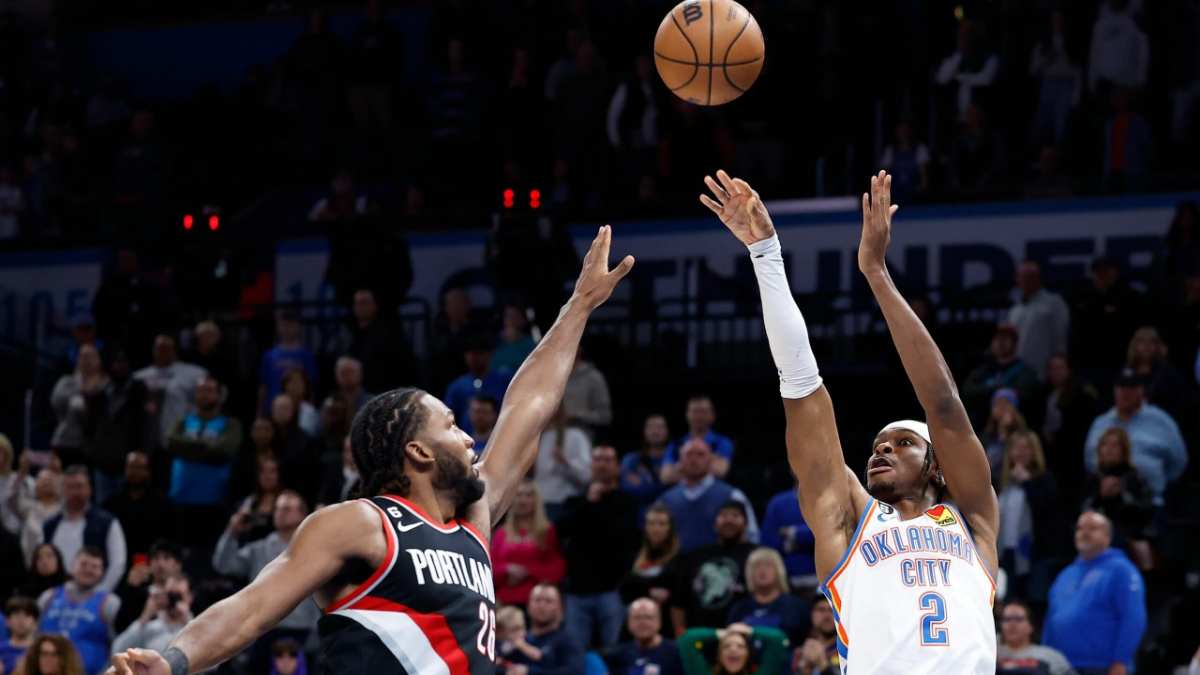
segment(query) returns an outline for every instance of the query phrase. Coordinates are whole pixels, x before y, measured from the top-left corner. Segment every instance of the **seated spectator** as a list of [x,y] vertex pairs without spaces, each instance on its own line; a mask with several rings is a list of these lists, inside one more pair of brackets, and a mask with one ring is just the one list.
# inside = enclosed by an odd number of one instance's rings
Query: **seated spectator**
[[[781,631],[767,627],[752,628],[744,624],[734,624],[725,629],[703,628],[693,628],[682,634],[677,641],[685,675],[738,675],[755,672],[770,673],[783,673],[787,671],[789,659],[787,638]],[[715,657],[711,662],[712,646],[716,642]]]
[[499,343],[492,357],[492,366],[501,371],[507,370],[515,373],[537,344],[530,334],[529,321],[523,308],[515,303],[509,303],[504,306],[502,317],[502,327],[499,337]]
[[15,594],[27,597],[37,598],[48,589],[61,585],[67,581],[67,575],[61,554],[53,544],[43,543],[35,546],[30,557],[29,572],[24,583],[15,590]]
[[531,622],[531,629],[527,640],[529,645],[537,650],[540,658],[532,659],[529,666],[514,665],[507,671],[509,675],[538,675],[542,673],[582,673],[584,669],[584,648],[573,641],[568,632],[562,628],[563,614],[562,600],[557,587],[541,582],[530,591],[528,612]]
[[51,445],[67,465],[80,463],[84,460],[83,449],[86,442],[86,430],[90,423],[86,398],[103,390],[108,381],[102,365],[99,353],[94,345],[83,345],[79,351],[74,373],[59,378],[52,391],[50,400],[57,422],[50,440]]
[[[238,372],[237,358],[232,349],[223,338],[222,331],[215,321],[205,320],[196,324],[193,333],[195,341],[193,350],[186,352],[186,360],[205,370],[219,380],[230,385],[231,389],[239,389],[233,385],[238,383]],[[235,406],[231,401],[231,406],[239,410],[242,408]],[[114,375],[110,365],[110,375]]]
[[1153,562],[1148,541],[1154,512],[1150,493],[1131,461],[1131,443],[1128,433],[1120,427],[1113,427],[1103,433],[1098,443],[1097,456],[1098,472],[1088,476],[1084,492],[1083,509],[1097,512],[1106,516],[1113,524],[1115,545],[1128,551],[1142,570],[1149,570]]
[[577,354],[572,371],[568,378],[561,403],[567,416],[568,423],[578,426],[591,436],[599,429],[608,426],[612,420],[612,407],[610,394],[606,378],[591,362],[584,360],[581,349]]
[[1135,332],[1130,342],[1127,357],[1126,366],[1133,369],[1144,385],[1146,401],[1164,410],[1176,420],[1187,419],[1193,399],[1192,388],[1184,377],[1168,359],[1167,345],[1161,338],[1157,329],[1151,326],[1143,326]]
[[914,139],[912,123],[906,119],[896,123],[894,141],[885,147],[879,160],[879,166],[893,176],[892,188],[894,197],[897,201],[910,200],[929,190],[929,166],[931,159],[929,148],[924,144]]
[[282,377],[283,394],[292,400],[298,411],[298,426],[306,435],[315,436],[320,432],[320,416],[314,405],[310,402],[311,394],[311,383],[305,371],[298,369],[291,369]]
[[352,309],[351,342],[346,353],[362,361],[364,370],[364,387],[370,391],[382,392],[403,386],[412,386],[416,379],[416,368],[415,359],[407,337],[396,321],[396,304],[381,306],[373,289],[360,288],[354,291]]
[[1029,607],[1019,600],[1010,600],[1004,604],[1001,614],[1001,636],[997,651],[997,675],[1076,675],[1063,654],[1052,648],[1036,644],[1032,640],[1035,630]]
[[315,440],[300,429],[296,406],[290,397],[282,394],[274,398],[271,404],[271,420],[274,427],[274,444],[283,484],[298,491],[307,499],[314,498],[318,487],[317,483],[320,461],[319,450]]
[[154,339],[153,364],[135,372],[134,377],[145,385],[148,391],[148,401],[147,410],[159,430],[155,441],[165,448],[169,435],[175,431],[177,425],[187,414],[199,380],[206,374],[205,370],[195,365],[177,360],[176,340],[168,335],[159,335]]
[[491,547],[497,598],[501,603],[523,607],[529,602],[529,595],[536,584],[558,584],[565,574],[565,562],[561,552],[555,527],[546,516],[537,485],[530,481],[525,481],[517,489],[512,506],[503,525],[494,531]]
[[962,395],[964,404],[978,426],[982,426],[982,421],[996,391],[1005,388],[1014,390],[1018,401],[1034,401],[1039,385],[1036,372],[1017,357],[1017,331],[1011,324],[1001,324],[997,327],[984,363],[972,370],[962,385]]
[[1076,524],[1075,543],[1080,556],[1059,574],[1051,588],[1043,635],[1043,644],[1061,652],[1080,675],[1096,675],[1134,669],[1134,657],[1147,625],[1144,582],[1138,570],[1120,550],[1111,549],[1112,525],[1103,515],[1093,512],[1084,512]]
[[[670,512],[663,504],[655,504],[648,509],[645,515],[641,547],[634,562],[632,570],[627,573],[619,589],[623,603],[628,604],[641,597],[650,597],[663,609],[670,599],[670,580],[664,576],[665,569],[678,554],[679,544]],[[670,615],[665,615],[664,635],[675,635],[670,623]]]
[[1019,401],[1015,390],[1006,388],[997,390],[992,397],[991,413],[980,439],[984,447],[990,464],[993,481],[997,481],[1000,475],[1005,450],[1012,435],[1018,432],[1028,430],[1026,420],[1019,410]]
[[716,418],[715,408],[711,399],[705,395],[698,395],[689,399],[686,409],[686,418],[689,429],[688,434],[670,444],[662,461],[661,476],[663,484],[674,485],[680,478],[677,466],[684,446],[692,439],[702,439],[715,454],[712,461],[711,473],[718,478],[724,478],[727,473],[734,454],[734,445],[731,439],[715,432],[712,428]]
[[768,503],[764,516],[761,533],[761,544],[779,552],[783,558],[790,584],[796,589],[803,588],[810,592],[820,583],[816,576],[814,555],[815,537],[801,514],[796,487],[776,494]]
[[238,419],[221,413],[223,386],[212,377],[204,376],[199,379],[195,389],[195,408],[179,421],[168,438],[166,450],[172,457],[170,488],[168,495],[174,507],[177,522],[176,529],[184,542],[206,546],[219,529],[224,516],[233,464],[242,440],[242,428]]
[[291,370],[302,370],[308,377],[310,382],[315,381],[317,377],[316,361],[312,353],[305,345],[303,331],[299,316],[294,311],[286,310],[279,313],[276,323],[277,344],[263,354],[259,374],[259,404],[256,409],[262,413],[269,413],[272,400],[283,392],[283,378]]
[[34,490],[32,494],[24,494],[24,489],[18,489],[16,513],[22,522],[20,538],[21,547],[27,561],[33,561],[35,549],[44,541],[44,527],[46,522],[61,514],[64,502],[63,497],[63,485],[64,481],[62,473],[46,469],[40,470],[34,483]]
[[5,625],[8,634],[7,638],[0,640],[0,673],[14,673],[18,663],[32,644],[40,614],[36,601],[32,598],[20,596],[13,596],[5,603]]
[[119,491],[104,503],[104,508],[111,512],[123,526],[126,537],[128,558],[148,552],[151,544],[161,533],[170,531],[173,524],[170,502],[153,485],[150,461],[145,453],[134,451],[127,456],[123,483]]
[[1145,401],[1144,381],[1131,368],[1122,370],[1114,385],[1114,407],[1094,419],[1088,434],[1085,449],[1085,464],[1090,472],[1097,473],[1099,439],[1108,428],[1119,427],[1125,430],[1130,438],[1132,462],[1148,486],[1155,506],[1163,505],[1163,494],[1168,484],[1178,479],[1183,473],[1188,461],[1186,446],[1177,424],[1165,411]]
[[[662,634],[662,619],[660,605],[650,598],[642,597],[633,601],[628,610],[627,627],[633,640],[618,645],[608,652],[605,659],[610,670],[615,675],[633,675],[639,673],[656,672],[660,675],[683,675],[679,649],[673,640],[664,638]],[[648,666],[657,667],[653,672]]]
[[564,585],[567,607],[566,628],[576,643],[585,648],[606,648],[616,644],[624,610],[616,588],[633,561],[637,548],[637,504],[632,496],[618,489],[619,467],[616,450],[610,446],[596,446],[592,452],[591,473],[592,479],[585,496],[573,497],[566,502],[562,519],[558,523],[558,531],[565,543],[564,550],[568,573]]
[[496,648],[498,672],[507,673],[509,668],[518,665],[529,665],[541,659],[541,651],[528,644],[525,616],[519,607],[509,605],[499,608],[496,617]]
[[820,592],[813,596],[811,604],[810,622],[812,627],[808,637],[795,651],[793,661],[793,670],[799,675],[840,675],[842,671],[840,666],[841,662],[837,644],[837,631],[835,618],[827,597]]
[[186,575],[179,574],[170,578],[162,585],[152,584],[140,616],[114,640],[112,653],[120,653],[132,648],[150,649],[161,653],[194,616],[191,607],[193,599],[190,581]]
[[353,177],[347,169],[339,169],[331,180],[331,190],[329,194],[315,202],[308,215],[308,220],[313,222],[324,221],[345,221],[365,216],[371,211],[371,205],[366,194],[356,191]]
[[68,637],[60,635],[41,634],[34,637],[25,657],[17,666],[14,675],[94,675],[93,671],[88,670],[79,652]]
[[17,503],[22,494],[33,494],[35,484],[34,480],[29,474],[29,457],[22,452],[22,470],[13,470],[14,449],[7,435],[0,434],[0,526],[15,535],[20,533],[22,522],[18,512]]
[[729,500],[720,507],[711,527],[715,532],[716,542],[682,554],[674,560],[666,574],[673,582],[671,605],[671,615],[677,638],[689,627],[703,626],[710,627],[723,625],[731,607],[746,594],[746,581],[744,577],[747,559],[757,546],[746,540],[747,518],[745,504],[736,500]]
[[348,438],[351,420],[349,413],[348,406],[339,394],[335,393],[324,400],[320,411],[319,434],[317,438],[322,448],[321,455],[323,460],[340,457],[344,440]]
[[[248,525],[244,512],[235,513],[218,541],[211,564],[218,573],[250,582],[254,580],[266,566],[286,549],[296,531],[308,513],[308,507],[301,494],[286,489],[276,499],[273,523],[276,530],[263,539],[239,547],[236,540]],[[315,627],[321,611],[313,602],[301,602],[295,609],[259,638],[251,648],[252,672],[262,672],[267,669],[270,648],[275,640],[287,637],[303,644]]]
[[117,595],[121,600],[121,607],[114,626],[118,631],[123,631],[136,620],[146,605],[151,587],[163,588],[168,580],[182,573],[182,551],[178,545],[168,539],[157,539],[150,548],[148,556],[137,558],[117,591]]
[[561,515],[564,504],[569,498],[583,494],[590,481],[591,457],[592,446],[588,436],[577,427],[568,425],[564,408],[560,407],[556,414],[540,437],[539,451],[534,468],[534,478],[550,519],[556,522]]
[[307,675],[307,666],[305,653],[297,641],[287,638],[283,638],[271,644],[271,666],[270,675]]
[[454,413],[458,426],[469,434],[473,431],[468,415],[469,403],[472,397],[481,394],[488,395],[502,402],[513,372],[493,369],[491,365],[492,349],[490,338],[479,335],[472,338],[465,347],[463,358],[467,367],[467,372],[454,379],[447,388],[444,402]]
[[45,591],[37,601],[42,614],[38,632],[59,634],[69,638],[79,652],[88,674],[99,673],[107,666],[115,619],[122,602],[116,595],[101,587],[101,582],[105,575],[104,551],[91,546],[84,546],[75,557],[71,580],[61,586]]
[[[1046,408],[1042,430],[1048,469],[1051,473],[1062,476],[1072,475],[1083,463],[1082,453],[1089,425],[1099,411],[1098,395],[1093,387],[1076,376],[1070,362],[1065,354],[1058,354],[1050,358],[1047,370]],[[1062,485],[1064,496],[1078,496],[1078,488],[1072,481]]]
[[348,356],[341,356],[335,364],[335,379],[337,386],[337,393],[347,405],[347,418],[352,420],[362,406],[374,396],[365,390],[363,384],[363,366],[359,360]]
[[108,568],[98,583],[104,591],[114,590],[125,572],[127,550],[122,526],[112,514],[99,507],[90,505],[92,494],[88,470],[80,465],[67,468],[63,481],[64,491],[63,512],[48,519],[43,526],[43,540],[54,544],[65,560],[73,560],[78,552],[87,545],[103,552],[104,566]]
[[1068,307],[1062,296],[1044,288],[1040,265],[1034,260],[1025,260],[1018,267],[1016,273],[1016,287],[1013,291],[1018,298],[1009,311],[1007,321],[1018,331],[1017,352],[1019,359],[1035,371],[1039,379],[1044,379],[1046,368],[1051,357],[1066,350],[1070,324],[1070,315]]
[[1050,581],[1048,567],[1053,566],[1066,531],[1059,517],[1060,503],[1054,476],[1046,471],[1044,456],[1040,441],[1034,431],[1016,431],[1009,437],[1000,474],[1000,493],[998,497],[1000,523],[997,544],[1001,567],[1006,571],[1010,596],[1043,601]]
[[660,414],[651,414],[646,417],[643,427],[642,444],[638,451],[627,453],[621,460],[621,488],[638,499],[640,508],[643,510],[655,501],[663,489],[660,479],[661,467],[669,437],[669,430],[665,417]]
[[261,539],[269,535],[275,529],[273,524],[276,502],[284,487],[280,479],[279,461],[271,455],[258,455],[256,459],[256,481],[252,493],[242,500],[237,509],[239,513],[244,514],[243,529],[238,541],[243,544]]
[[711,447],[703,440],[694,438],[684,445],[680,453],[679,472],[680,482],[664,493],[659,501],[670,511],[678,533],[681,553],[687,553],[716,541],[712,525],[723,505],[732,500],[742,503],[747,521],[747,540],[753,544],[759,541],[759,530],[749,500],[741,491],[714,477],[711,473],[714,456]]
[[780,553],[770,548],[760,547],[750,554],[746,562],[745,575],[747,595],[730,607],[726,622],[730,624],[741,623],[755,627],[769,627],[779,629],[795,644],[810,631],[809,619],[810,609],[804,601],[789,592],[786,570]]
[[477,457],[481,458],[494,427],[498,417],[499,403],[495,398],[485,394],[480,394],[471,398],[468,416],[472,427],[471,435],[474,442],[474,447]]
[[319,502],[321,506],[333,504],[351,499],[360,482],[360,477],[353,455],[350,439],[348,435],[344,440],[339,465],[336,469],[326,469],[325,474],[325,481],[322,487]]
[[90,425],[84,451],[88,464],[93,470],[93,478],[96,484],[96,501],[102,504],[118,491],[125,471],[128,451],[147,448],[146,429],[146,414],[147,390],[145,384],[133,377],[130,360],[125,350],[117,349],[111,353],[107,385],[85,397]]

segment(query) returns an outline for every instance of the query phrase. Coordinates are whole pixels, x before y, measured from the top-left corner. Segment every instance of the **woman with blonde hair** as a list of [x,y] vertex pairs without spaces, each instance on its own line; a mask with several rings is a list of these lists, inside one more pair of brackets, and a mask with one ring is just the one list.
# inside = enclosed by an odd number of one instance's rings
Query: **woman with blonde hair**
[[999,498],[1000,520],[998,539],[1001,566],[1007,574],[1011,596],[1042,600],[1051,580],[1042,578],[1043,569],[1037,564],[1052,559],[1059,553],[1059,542],[1066,540],[1058,505],[1058,493],[1054,476],[1047,471],[1044,453],[1040,439],[1036,433],[1027,429],[1013,432],[1009,437],[1004,453],[1001,473]]
[[810,629],[810,609],[804,601],[789,593],[788,575],[783,559],[779,552],[771,548],[761,547],[750,553],[745,566],[745,576],[748,594],[729,609],[728,622],[732,624],[741,623],[755,627],[763,626],[780,629],[795,644],[799,644]]
[[1003,388],[994,392],[991,399],[991,411],[981,439],[988,457],[994,482],[1000,474],[1005,449],[1010,435],[1014,432],[1028,430],[1026,419],[1019,410],[1020,401],[1016,390],[1009,388]]
[[1097,448],[1097,472],[1088,477],[1084,492],[1083,509],[1096,511],[1108,517],[1113,525],[1113,544],[1120,548],[1128,548],[1136,562],[1145,570],[1151,567],[1149,532],[1153,511],[1152,495],[1131,460],[1131,440],[1126,430],[1120,427],[1111,427],[1101,434]]
[[507,605],[526,606],[533,587],[540,583],[557,584],[565,575],[565,563],[554,526],[548,519],[536,484],[527,480],[518,487],[513,504],[503,525],[494,532],[491,547],[497,599]]
[[86,675],[82,661],[78,652],[67,637],[55,634],[42,634],[35,636],[31,645],[23,658],[14,671],[14,675]]
[[1190,387],[1181,373],[1168,359],[1168,348],[1155,327],[1143,326],[1136,331],[1130,341],[1127,353],[1126,366],[1133,369],[1138,377],[1144,382],[1145,400],[1163,409],[1177,420],[1187,420],[1187,409],[1191,399]]

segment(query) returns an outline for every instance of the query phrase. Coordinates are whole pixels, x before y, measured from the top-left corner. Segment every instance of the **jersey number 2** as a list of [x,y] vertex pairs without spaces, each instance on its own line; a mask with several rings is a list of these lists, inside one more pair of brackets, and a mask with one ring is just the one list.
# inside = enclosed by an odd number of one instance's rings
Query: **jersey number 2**
[[481,602],[479,609],[479,615],[482,622],[482,626],[478,634],[477,641],[477,648],[482,655],[493,661],[495,660],[495,642],[496,620],[494,610],[490,609],[486,603]]
[[919,601],[920,608],[925,611],[921,618],[921,646],[949,646],[949,641],[948,631],[944,626],[946,618],[946,609],[944,597],[935,592],[928,592],[920,596]]

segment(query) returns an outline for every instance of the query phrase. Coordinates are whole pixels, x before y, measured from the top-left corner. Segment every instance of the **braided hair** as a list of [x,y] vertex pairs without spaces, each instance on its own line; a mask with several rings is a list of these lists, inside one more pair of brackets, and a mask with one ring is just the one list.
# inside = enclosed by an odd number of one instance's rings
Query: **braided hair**
[[[947,491],[945,481],[939,468],[938,472],[930,476],[930,483],[934,488],[935,493],[934,498],[935,503],[944,502]],[[931,443],[927,443],[927,448],[922,471],[923,475],[928,473],[935,457],[934,450]]]
[[398,388],[375,397],[366,403],[354,418],[350,432],[353,456],[362,480],[360,491],[361,496],[373,496],[385,493],[407,496],[411,487],[409,478],[404,472],[404,447],[413,440],[428,418],[428,409],[419,402],[426,392],[417,388]]

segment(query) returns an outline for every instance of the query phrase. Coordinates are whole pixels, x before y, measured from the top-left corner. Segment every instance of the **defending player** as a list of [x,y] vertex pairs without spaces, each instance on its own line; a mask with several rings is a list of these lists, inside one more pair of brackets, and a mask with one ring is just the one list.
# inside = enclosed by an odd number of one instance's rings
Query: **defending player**
[[890,204],[891,177],[882,172],[871,179],[872,195],[863,194],[863,231],[858,253],[859,266],[881,307],[902,362],[929,423],[906,420],[889,424],[877,434],[866,472],[866,489],[844,462],[831,400],[819,375],[803,318],[787,283],[780,244],[765,206],[748,184],[721,172],[705,181],[716,199],[701,195],[701,200],[749,250],[760,289],[766,331],[779,376],[787,423],[786,442],[790,466],[798,478],[800,507],[816,538],[816,569],[835,612],[841,668],[846,675],[891,673],[945,675],[991,675],[995,671],[996,645],[992,606],[997,555],[998,508],[985,452],[973,431],[948,368],[932,338],[893,284],[884,261],[895,207]]

